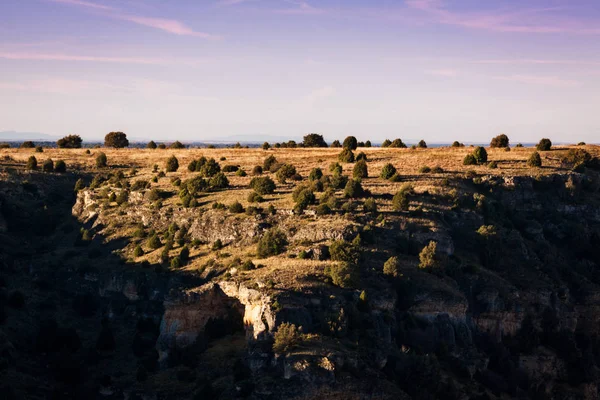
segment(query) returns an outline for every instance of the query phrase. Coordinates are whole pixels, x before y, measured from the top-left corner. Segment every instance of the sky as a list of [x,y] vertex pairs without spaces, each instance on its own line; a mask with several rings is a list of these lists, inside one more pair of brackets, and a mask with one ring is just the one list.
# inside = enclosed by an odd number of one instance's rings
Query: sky
[[596,0],[219,0],[0,0],[0,131],[38,132],[54,135],[78,134],[88,141],[102,138],[109,131],[123,131],[133,140],[236,140],[297,139],[310,132],[322,133],[328,142],[349,135],[376,142],[399,137],[408,142],[423,139],[431,143],[484,142],[503,132],[514,142],[536,142],[543,136],[558,142],[600,142],[600,3]]

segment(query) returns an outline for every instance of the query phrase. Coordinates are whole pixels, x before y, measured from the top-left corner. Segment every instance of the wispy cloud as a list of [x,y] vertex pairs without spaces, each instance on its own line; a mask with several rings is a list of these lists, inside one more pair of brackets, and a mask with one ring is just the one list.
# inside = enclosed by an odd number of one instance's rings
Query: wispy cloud
[[169,33],[182,36],[193,36],[206,39],[215,39],[220,38],[220,36],[194,30],[183,23],[174,19],[158,18],[135,15],[124,13],[116,8],[87,1],[79,0],[48,0],[52,2],[82,7],[97,11],[106,16],[112,18],[132,22],[136,24],[160,30]]
[[284,1],[292,6],[291,7],[280,9],[275,10],[274,12],[279,14],[298,15],[322,15],[328,12],[324,9],[315,7],[304,1],[288,0]]
[[546,59],[486,59],[482,60],[476,60],[472,63],[479,64],[488,64],[511,65],[571,65],[594,66],[600,66],[600,61],[574,60]]
[[0,88],[4,90],[29,91],[38,93],[59,94],[69,95],[85,93],[92,91],[124,91],[124,87],[107,83],[85,80],[67,79],[57,78],[47,79],[33,80],[26,82],[19,83],[11,82],[4,82],[0,81]]
[[587,34],[600,34],[600,28],[595,24],[587,24],[580,20],[571,19],[558,15],[554,12],[564,9],[557,7],[533,8],[526,8],[510,10],[458,11],[451,11],[442,0],[407,0],[405,4],[408,8],[419,11],[432,22],[441,24],[459,26],[467,28],[503,32],[526,33],[564,33]]
[[570,87],[575,87],[580,86],[580,82],[575,80],[565,79],[560,77],[554,76],[547,76],[525,75],[512,75],[508,76],[497,76],[493,78],[497,80],[516,82],[520,83],[538,85],[542,86],[557,87],[565,88]]
[[426,74],[435,76],[444,77],[449,77],[447,78],[455,77],[458,75],[458,71],[451,69],[436,69],[432,70],[429,70],[425,71]]
[[87,62],[115,63],[130,64],[165,65],[175,63],[187,65],[199,65],[205,63],[207,60],[189,59],[181,59],[175,60],[163,58],[123,57],[99,56],[93,56],[72,54],[50,53],[42,53],[30,52],[26,53],[14,52],[0,52],[0,59],[17,60],[48,61],[64,61]]

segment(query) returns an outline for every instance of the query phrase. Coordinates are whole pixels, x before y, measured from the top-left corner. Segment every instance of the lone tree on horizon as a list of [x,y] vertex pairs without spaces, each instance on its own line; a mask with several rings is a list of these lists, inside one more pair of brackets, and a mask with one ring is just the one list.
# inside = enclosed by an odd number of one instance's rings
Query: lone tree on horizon
[[57,141],[57,146],[60,148],[81,148],[82,146],[82,140],[80,136],[78,135],[69,135],[62,138]]
[[507,135],[503,134],[502,134],[495,137],[491,140],[490,147],[493,148],[508,148],[509,146],[509,139]]
[[109,132],[105,137],[104,147],[123,148],[129,146],[129,142],[125,133],[121,132]]
[[305,147],[328,147],[328,146],[323,137],[323,135],[318,134],[314,133],[310,133],[310,134],[304,136],[303,141],[304,148]]

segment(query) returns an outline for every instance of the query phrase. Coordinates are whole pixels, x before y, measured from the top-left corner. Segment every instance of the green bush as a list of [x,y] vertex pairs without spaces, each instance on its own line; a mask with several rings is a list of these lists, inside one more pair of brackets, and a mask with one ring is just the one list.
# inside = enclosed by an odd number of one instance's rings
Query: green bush
[[44,152],[44,150],[42,146],[36,146],[35,148],[35,152],[40,153]]
[[68,135],[58,140],[57,143],[58,148],[81,148],[82,144],[82,140],[80,136],[78,135]]
[[307,188],[303,188],[295,197],[296,204],[295,211],[301,212],[307,207],[315,202],[315,196],[313,192]]
[[139,245],[138,244],[135,248],[133,253],[134,257],[141,257],[144,253],[142,247]]
[[477,147],[476,147],[473,153],[473,157],[474,156],[476,161],[478,165],[486,164],[487,162],[488,157],[487,152],[484,147],[479,146]]
[[455,141],[452,143],[452,147],[457,148],[464,147],[464,144],[461,143],[457,141]]
[[293,324],[284,322],[278,328],[274,335],[273,351],[278,354],[284,354],[288,352],[298,345],[302,343],[302,335],[297,327]]
[[26,169],[29,170],[36,170],[37,168],[37,160],[35,156],[30,156],[28,159],[26,166]]
[[363,160],[366,162],[368,161],[367,156],[364,152],[359,152],[361,153],[358,153],[355,159],[356,162]]
[[235,175],[240,177],[244,177],[248,175],[247,174],[244,169],[238,169],[240,170],[236,171]]
[[329,171],[334,175],[338,175],[342,174],[343,170],[342,166],[337,162],[333,163],[331,163],[329,167]]
[[390,257],[384,264],[383,269],[383,273],[388,276],[397,277],[399,274],[399,265],[398,258],[396,257]]
[[593,159],[590,153],[583,149],[570,149],[561,159],[561,163],[565,166],[576,169],[583,167],[588,166]]
[[263,197],[259,194],[254,191],[248,194],[247,201],[251,203],[264,201]]
[[467,154],[464,159],[463,161],[463,165],[476,165],[477,163],[477,161],[473,154]]
[[128,200],[128,192],[125,190],[121,190],[115,199],[116,203],[119,205],[126,203]]
[[276,187],[275,183],[271,178],[267,176],[268,177],[257,177],[252,179],[250,183],[250,187],[255,190],[255,192],[261,195],[271,194],[275,191]]
[[368,169],[366,161],[362,159],[356,163],[353,169],[353,175],[354,179],[360,179],[367,178],[368,176]]
[[427,246],[424,247],[419,255],[420,264],[419,262],[419,268],[425,269],[429,269],[439,267],[440,265],[439,259],[437,253],[437,243],[434,241],[430,241]]
[[189,247],[186,245],[184,245],[180,252],[179,257],[183,266],[184,265],[189,261],[190,253]]
[[348,179],[346,176],[339,174],[340,175],[336,174],[331,177],[330,182],[331,187],[335,189],[341,189],[345,187],[347,185]]
[[390,163],[386,164],[385,164],[381,171],[380,176],[383,179],[390,179],[395,173],[396,175],[396,168]]
[[222,169],[222,171],[226,173],[235,172],[239,170],[239,166],[237,165],[225,165]]
[[337,159],[341,162],[346,163],[353,163],[355,160],[354,153],[348,148],[344,148],[339,154]]
[[417,145],[418,148],[427,148],[427,145],[425,141],[424,140],[420,140]]
[[434,173],[439,174],[444,172],[444,171],[440,166],[436,166],[432,168],[431,172]]
[[390,147],[392,143],[389,139],[385,139],[382,143],[381,147],[384,148]]
[[264,142],[262,146],[263,151],[264,150],[268,150],[271,147],[269,143],[268,142]]
[[540,154],[537,151],[533,153],[532,154],[529,159],[528,158],[527,165],[530,167],[534,167],[538,168],[542,166],[542,162]]
[[365,213],[376,213],[377,211],[377,206],[376,202],[373,198],[369,198],[365,200],[363,205],[363,209]]
[[54,170],[54,163],[52,159],[48,159],[44,161],[42,165],[42,170],[45,172],[53,172]]
[[185,145],[179,141],[172,142],[169,146],[170,149],[184,149],[185,147]]
[[171,260],[170,265],[172,269],[177,269],[181,268],[182,264],[180,259],[179,257],[175,257]]
[[349,180],[345,186],[344,190],[344,194],[346,198],[359,198],[364,196],[365,192],[361,185],[360,181],[356,180],[352,179],[354,180]]
[[211,178],[208,184],[209,184],[210,188],[214,190],[217,189],[224,189],[228,187],[229,187],[229,182],[227,178],[223,172],[219,172]]
[[401,188],[394,196],[392,200],[393,209],[396,211],[408,211],[410,202],[409,196],[414,195],[414,190],[411,184],[404,184]]
[[358,263],[360,255],[359,249],[353,244],[347,241],[343,240],[337,240],[332,243],[329,249],[331,260],[335,261],[339,261],[351,263]]
[[495,137],[491,140],[490,147],[493,148],[508,148],[509,146],[509,139],[507,135],[503,134],[502,134]]
[[335,140],[331,143],[330,147],[333,148],[341,148],[342,146],[341,142],[339,140]]
[[74,189],[74,191],[79,191],[85,188],[85,184],[83,180],[81,178],[77,180]]
[[276,228],[272,228],[265,233],[259,241],[257,247],[257,255],[262,258],[264,258],[280,254],[285,251],[285,249],[288,243],[285,234]]
[[160,239],[156,233],[152,235],[151,235],[148,240],[147,243],[148,247],[152,249],[157,249],[161,247],[162,245]]
[[218,239],[217,240],[213,242],[212,246],[212,250],[219,250],[223,248],[222,240]]
[[261,175],[263,172],[263,170],[262,166],[258,165],[257,164],[254,168],[253,166],[252,174],[256,176],[257,175]]
[[552,144],[551,140],[547,138],[544,138],[540,140],[541,141],[537,144],[536,149],[539,151],[547,151],[551,150]]
[[310,172],[309,176],[309,180],[312,181],[316,181],[322,178],[323,174],[321,169],[319,168],[313,168]]
[[282,183],[286,183],[286,180],[293,177],[293,176],[297,174],[296,169],[293,165],[289,164],[284,164],[277,170],[276,175],[278,182]]
[[347,136],[343,142],[343,147],[344,149],[355,150],[357,149],[357,139],[353,136]]
[[315,133],[310,133],[312,134],[305,135],[303,139],[303,143],[304,147],[316,147],[323,148],[328,147],[327,144],[324,139],[323,136]]
[[333,284],[340,287],[344,288],[348,288],[357,286],[358,282],[358,277],[359,273],[358,266],[355,264],[347,262],[341,262],[341,263],[332,265],[327,268],[326,272],[332,280]]
[[129,146],[129,142],[127,138],[125,133],[121,132],[109,132],[105,137],[104,143],[104,147],[123,148]]
[[263,168],[262,166],[263,171],[271,171],[271,167],[273,167],[276,163],[277,165],[277,159],[272,155],[269,156],[264,159],[263,164]]
[[169,158],[168,158],[165,164],[165,170],[168,172],[173,172],[177,171],[179,167],[179,163],[177,158],[173,155]]
[[65,173],[66,171],[66,163],[62,160],[57,160],[57,161],[54,167],[55,172],[60,173]]
[[27,149],[35,148],[35,144],[31,141],[24,141],[20,146],[20,148]]
[[151,139],[150,143],[149,141],[146,147],[148,149],[155,149],[157,148],[157,144],[153,141]]
[[331,214],[331,209],[328,204],[321,204],[317,206],[316,210],[316,214],[320,216],[324,215],[328,215]]
[[219,173],[221,170],[219,163],[213,158],[210,158],[203,164],[199,171],[202,176],[207,177],[211,177]]
[[229,211],[233,213],[242,213],[245,211],[244,208],[240,202],[236,201],[234,202],[228,207]]
[[107,167],[107,157],[105,153],[101,152],[96,156],[96,166],[99,168],[103,168]]
[[422,166],[421,168],[420,166],[419,173],[424,174],[429,173],[431,172],[431,168],[427,166]]
[[493,169],[497,169],[498,167],[498,165],[496,161],[493,161],[488,164],[488,168]]
[[407,148],[407,147],[403,142],[401,139],[397,138],[389,145],[389,147],[394,148]]

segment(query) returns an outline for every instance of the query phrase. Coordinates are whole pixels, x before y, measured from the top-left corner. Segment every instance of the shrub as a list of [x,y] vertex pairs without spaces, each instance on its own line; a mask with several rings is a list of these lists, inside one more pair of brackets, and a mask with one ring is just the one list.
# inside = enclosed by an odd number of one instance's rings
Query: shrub
[[179,257],[175,257],[171,260],[170,265],[172,269],[177,269],[181,268],[182,264],[180,259]]
[[26,166],[26,169],[31,170],[36,170],[37,168],[37,160],[35,156],[30,156],[28,159]]
[[495,137],[491,140],[490,147],[493,148],[508,148],[509,146],[509,139],[507,135],[503,134],[502,134]]
[[368,161],[367,156],[364,152],[359,152],[355,159],[356,162],[363,160],[366,161],[364,162]]
[[26,149],[35,148],[35,144],[31,141],[24,141],[20,146],[20,148]]
[[372,147],[371,141],[369,140],[368,139],[365,143],[365,147],[369,148]]
[[355,150],[357,149],[357,139],[353,136],[347,136],[343,142],[343,147],[344,149]]
[[213,189],[224,189],[228,187],[229,187],[229,182],[227,178],[224,173],[220,172],[219,172],[211,178],[209,182],[209,186]]
[[105,147],[122,148],[129,146],[129,142],[127,138],[125,133],[121,132],[110,132],[105,136],[104,145]]
[[273,165],[277,164],[277,159],[272,155],[269,156],[264,159],[263,164],[263,170],[266,171],[270,171],[272,166],[275,166]]
[[322,170],[319,168],[314,168],[310,171],[309,176],[309,180],[312,181],[320,180],[323,175]]
[[190,253],[189,247],[186,245],[184,245],[180,252],[179,257],[183,266],[184,265],[189,261]]
[[310,133],[312,134],[305,135],[303,139],[303,143],[304,147],[328,147],[327,144],[324,139],[323,136],[315,133]]
[[242,213],[245,211],[243,206],[242,205],[242,204],[237,201],[235,201],[228,207],[229,211],[233,213]]
[[401,188],[394,196],[392,200],[393,209],[396,211],[404,211],[408,210],[410,201],[409,200],[409,196],[414,194],[414,190],[411,184],[404,184]]
[[82,140],[80,136],[78,135],[69,135],[62,138],[57,141],[57,146],[60,148],[81,148],[82,144]]
[[280,183],[286,183],[286,180],[293,177],[296,173],[296,169],[293,165],[289,164],[283,164],[278,170],[276,174],[277,178]]
[[119,205],[126,203],[128,200],[128,192],[125,190],[121,190],[115,199],[116,203]]
[[464,159],[463,161],[463,165],[476,165],[477,163],[477,161],[473,154],[467,154]]
[[480,146],[476,147],[473,153],[473,157],[474,156],[477,163],[477,164],[481,165],[487,163],[488,156],[486,151],[484,147]]
[[383,269],[383,273],[388,276],[397,277],[399,274],[399,265],[398,258],[396,257],[390,257],[384,264]]
[[177,171],[179,167],[179,163],[177,158],[173,155],[172,156],[168,158],[165,164],[165,168],[167,172],[173,172]]
[[268,150],[271,147],[269,143],[268,142],[264,142],[262,146],[263,151],[264,150]]
[[151,140],[147,145],[146,147],[149,149],[155,149],[157,148],[157,144],[155,142]]
[[162,245],[160,239],[156,233],[149,237],[149,238],[147,242],[148,247],[152,249],[157,249],[161,247]]
[[537,151],[533,153],[532,154],[529,159],[528,158],[527,165],[530,167],[536,167],[538,168],[542,166],[542,161],[539,153]]
[[169,146],[170,149],[184,149],[185,147],[186,146],[179,141],[176,141],[172,143]]
[[250,183],[250,187],[255,190],[255,192],[261,195],[272,194],[275,190],[276,186],[274,182],[271,178],[267,176],[268,177],[257,177],[252,179]]
[[131,186],[131,190],[136,191],[142,190],[147,188],[150,187],[150,183],[148,181],[144,180],[138,180],[134,182],[135,183]]
[[361,185],[360,181],[356,180],[353,179],[348,181],[344,189],[344,193],[345,197],[350,198],[359,198],[364,196],[365,192]]
[[587,144],[584,142],[580,142],[576,145],[579,146],[584,146]]
[[296,204],[295,211],[302,211],[311,204],[315,202],[315,195],[311,190],[307,188],[303,188],[295,197]]
[[278,328],[274,335],[273,351],[278,354],[283,354],[288,352],[302,342],[302,336],[299,329],[293,324],[284,322]]
[[345,288],[353,287],[357,285],[358,281],[358,275],[359,273],[357,265],[352,263],[346,262],[341,262],[341,263],[332,265],[328,267],[326,271],[332,280],[333,284],[340,287]]
[[376,201],[372,198],[368,198],[370,199],[366,199],[363,205],[363,208],[364,212],[372,213],[376,213],[377,211],[377,206]]
[[341,189],[345,187],[347,185],[348,179],[347,177],[340,174],[336,174],[331,177],[330,182],[331,186],[335,189]]
[[524,147],[523,144],[519,143],[514,147],[519,148],[523,148]]
[[222,171],[226,173],[235,172],[239,170],[239,166],[237,165],[225,165],[222,169]]
[[430,241],[422,250],[419,255],[419,261],[420,259],[419,268],[426,269],[434,268],[440,266],[439,259],[437,255],[437,243],[434,241]]
[[389,145],[389,147],[396,148],[407,148],[407,147],[403,142],[401,139],[397,138]]
[[107,167],[107,158],[105,153],[101,152],[96,156],[96,166],[99,168],[103,168]]
[[257,165],[253,168],[252,173],[254,175],[261,175],[263,172],[263,168],[261,166]]
[[44,152],[43,147],[41,146],[36,146],[35,148],[35,152],[40,153]]
[[544,138],[540,140],[541,141],[537,144],[536,149],[539,151],[547,151],[551,150],[552,144],[551,140],[547,138]]
[[134,257],[141,257],[144,253],[142,247],[139,245],[138,244],[135,248],[133,253]]
[[324,215],[328,215],[331,214],[331,209],[328,204],[321,204],[317,206],[316,210],[316,214],[320,216]]
[[443,173],[444,171],[440,166],[436,166],[432,168],[431,172],[438,174]]
[[590,153],[583,149],[570,149],[561,159],[561,163],[566,166],[577,169],[586,166],[592,161],[592,157]]
[[338,174],[342,174],[343,169],[341,165],[337,162],[335,163],[331,163],[329,167],[329,171],[333,174],[335,175]]
[[337,159],[341,162],[348,163],[353,163],[355,160],[354,153],[348,148],[344,148],[339,154]]
[[248,198],[247,196],[247,201],[251,203],[264,201],[263,197],[261,196],[257,193],[253,191],[254,192],[249,193]]
[[335,140],[331,143],[330,147],[333,148],[341,148],[342,146],[341,142],[339,140]]
[[54,163],[52,159],[48,159],[44,161],[42,165],[42,170],[45,172],[53,172],[54,170]]
[[217,240],[213,242],[212,246],[212,250],[219,250],[223,248],[222,240],[218,239]]
[[66,163],[62,160],[57,160],[57,161],[54,167],[55,172],[60,173],[65,173],[66,171]]
[[218,164],[214,158],[210,158],[204,163],[200,169],[200,174],[205,177],[211,177],[219,173],[221,169],[219,164]]
[[424,174],[425,173],[429,173],[431,172],[431,168],[427,166],[422,166],[424,167],[420,167],[419,172],[420,173]]
[[427,145],[425,141],[424,140],[420,140],[417,145],[418,148],[427,148]]
[[498,165],[496,161],[493,161],[488,164],[488,168],[493,169],[497,169],[498,167]]
[[167,148],[165,144],[164,143],[160,143],[159,145],[158,143],[158,149],[162,149],[163,150]]
[[381,171],[380,176],[383,179],[390,179],[396,172],[396,168],[390,163],[386,164],[385,164]]
[[385,139],[382,143],[381,147],[384,148],[390,147],[392,143],[389,139]]
[[235,175],[240,177],[244,177],[248,175],[247,174],[243,169],[238,169],[240,170],[236,171]]
[[452,143],[452,147],[457,148],[464,147],[464,144],[461,143],[457,141],[455,141]]
[[74,191],[78,191],[82,190],[85,186],[84,180],[80,178],[80,179],[77,180],[74,189]]
[[353,244],[347,241],[343,240],[337,240],[332,243],[329,249],[331,260],[335,261],[339,261],[351,263],[357,263],[359,260],[359,249]]
[[276,228],[271,228],[273,229],[268,230],[259,241],[257,247],[257,255],[262,258],[263,258],[280,254],[285,251],[285,249],[288,243],[285,234]]
[[354,179],[358,179],[367,178],[368,176],[368,169],[367,164],[365,160],[359,160],[355,165],[353,169],[353,175]]

